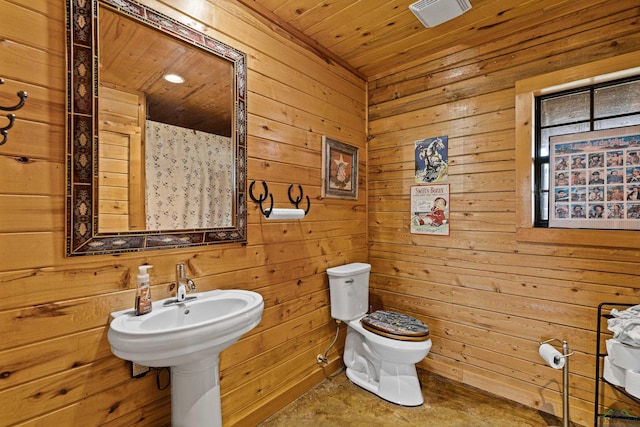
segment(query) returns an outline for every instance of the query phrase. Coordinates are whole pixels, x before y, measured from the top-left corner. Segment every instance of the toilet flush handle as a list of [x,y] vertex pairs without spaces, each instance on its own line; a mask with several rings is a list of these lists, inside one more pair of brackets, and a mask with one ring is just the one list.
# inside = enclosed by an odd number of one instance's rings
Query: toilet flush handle
[[344,282],[350,284],[353,283],[354,283],[354,279],[349,279]]

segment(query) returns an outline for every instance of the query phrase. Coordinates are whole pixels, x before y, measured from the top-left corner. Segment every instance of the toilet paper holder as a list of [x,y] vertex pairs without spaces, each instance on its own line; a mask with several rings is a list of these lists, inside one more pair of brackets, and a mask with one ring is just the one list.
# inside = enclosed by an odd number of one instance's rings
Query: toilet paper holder
[[568,353],[569,350],[567,341],[566,340],[562,340],[555,338],[553,338],[548,340],[539,342],[540,345],[545,344],[547,344],[556,341],[562,344],[562,350],[563,350],[561,355],[563,358],[567,358],[575,353],[573,352]]
[[569,404],[569,367],[568,358],[575,353],[573,352],[569,352],[568,342],[566,340],[562,340],[555,338],[553,338],[548,340],[539,342],[539,345],[547,344],[556,341],[562,344],[562,352],[559,356],[565,359],[565,362],[562,368],[563,370],[563,427],[570,427]]

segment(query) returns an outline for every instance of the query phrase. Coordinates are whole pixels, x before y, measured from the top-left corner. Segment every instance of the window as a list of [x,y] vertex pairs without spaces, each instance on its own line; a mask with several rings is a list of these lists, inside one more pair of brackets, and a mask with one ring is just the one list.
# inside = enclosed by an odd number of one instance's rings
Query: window
[[570,94],[566,91],[579,91],[591,86],[640,76],[640,50],[543,74],[517,81],[515,87],[515,142],[516,162],[515,166],[516,214],[516,241],[522,243],[536,243],[573,246],[578,245],[638,249],[638,232],[634,230],[608,230],[535,227],[535,198],[537,194],[535,168],[535,164],[537,152],[535,132],[536,128],[536,115],[535,111],[536,97],[562,93]]
[[548,215],[550,179],[549,157],[550,153],[550,137],[560,135],[622,127],[640,124],[640,76],[612,81],[535,97],[535,135],[534,170],[534,227],[548,227]]

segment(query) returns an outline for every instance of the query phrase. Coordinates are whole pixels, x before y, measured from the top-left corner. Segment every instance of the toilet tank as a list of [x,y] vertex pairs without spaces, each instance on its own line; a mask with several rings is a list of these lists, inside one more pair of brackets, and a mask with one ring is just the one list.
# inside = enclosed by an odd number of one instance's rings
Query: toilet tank
[[332,318],[344,321],[350,321],[367,313],[368,309],[369,285],[369,276],[371,265],[364,263],[353,263],[326,269],[329,280],[330,290],[331,314]]

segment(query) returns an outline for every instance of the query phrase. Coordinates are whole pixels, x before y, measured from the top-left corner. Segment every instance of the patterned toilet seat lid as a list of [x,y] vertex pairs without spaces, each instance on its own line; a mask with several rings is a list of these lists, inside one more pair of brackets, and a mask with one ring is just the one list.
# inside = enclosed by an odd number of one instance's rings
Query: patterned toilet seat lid
[[404,314],[382,310],[378,310],[362,318],[361,323],[364,328],[379,335],[394,339],[406,341],[423,341],[429,339],[429,327],[420,320]]

